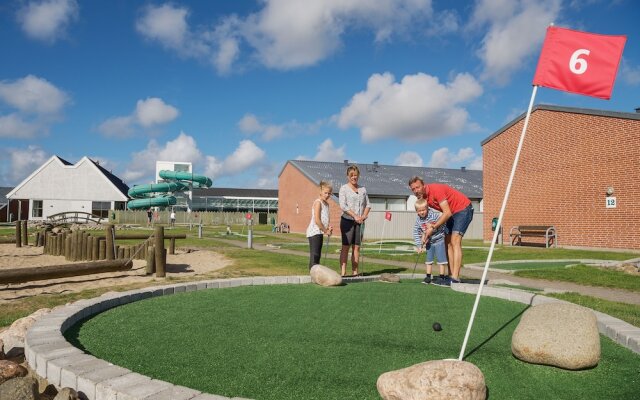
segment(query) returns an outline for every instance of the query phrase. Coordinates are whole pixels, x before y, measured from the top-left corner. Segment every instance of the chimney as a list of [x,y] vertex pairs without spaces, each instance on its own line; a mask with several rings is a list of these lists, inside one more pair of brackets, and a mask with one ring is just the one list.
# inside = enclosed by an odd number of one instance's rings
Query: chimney
[[378,167],[379,164],[378,161],[374,161],[373,163],[374,167]]
[[464,166],[462,166],[461,169],[462,172],[465,172],[466,171],[466,167]]
[[348,165],[348,159],[345,159],[344,162],[345,165]]
[[635,108],[635,112],[638,113],[640,113],[640,107],[636,107],[638,108]]

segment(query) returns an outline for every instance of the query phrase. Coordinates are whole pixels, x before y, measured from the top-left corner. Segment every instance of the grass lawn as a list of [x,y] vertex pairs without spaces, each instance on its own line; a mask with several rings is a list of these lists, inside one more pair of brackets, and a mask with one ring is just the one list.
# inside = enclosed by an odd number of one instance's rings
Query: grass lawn
[[[439,287],[422,285],[415,281],[406,281],[400,284],[363,283],[334,288],[325,288],[314,285],[283,285],[242,287],[191,292],[141,301],[107,311],[67,331],[67,337],[98,357],[146,375],[211,393],[260,399],[379,399],[375,384],[381,373],[433,359],[457,358],[475,297]],[[581,394],[591,399],[636,399],[640,389],[640,379],[637,374],[639,356],[603,337],[601,361],[596,368],[580,371],[569,371],[521,362],[512,356],[510,348],[511,336],[526,305],[486,297],[482,300],[468,345],[466,359],[483,370],[491,399],[574,399]],[[443,331],[435,333],[430,326],[436,321],[442,323]]]
[[526,262],[502,263],[498,264],[492,263],[490,264],[490,268],[495,269],[516,271],[521,270],[528,270],[532,269],[541,270],[564,268],[568,265],[575,264],[575,261],[549,262],[540,261],[538,262]]

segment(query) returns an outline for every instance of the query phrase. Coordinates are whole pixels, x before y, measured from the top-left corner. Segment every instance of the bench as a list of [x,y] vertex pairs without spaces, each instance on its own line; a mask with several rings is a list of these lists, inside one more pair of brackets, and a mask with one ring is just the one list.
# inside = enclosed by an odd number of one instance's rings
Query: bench
[[545,225],[524,225],[520,226],[516,226],[512,227],[510,233],[511,245],[522,245],[522,237],[537,237],[544,238],[546,248],[550,248],[550,244],[557,248],[557,235],[555,226]]

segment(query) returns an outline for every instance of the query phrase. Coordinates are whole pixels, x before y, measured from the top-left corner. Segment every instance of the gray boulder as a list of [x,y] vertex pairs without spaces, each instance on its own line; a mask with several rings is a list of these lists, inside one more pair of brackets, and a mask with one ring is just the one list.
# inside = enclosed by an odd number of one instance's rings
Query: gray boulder
[[38,400],[38,383],[35,378],[31,376],[19,377],[11,379],[1,384],[0,385],[0,399],[23,400]]
[[38,310],[29,316],[15,320],[9,328],[0,333],[0,339],[4,344],[4,352],[7,358],[14,357],[23,354],[24,350],[24,339],[29,328],[42,316],[50,312],[51,310],[47,308]]
[[319,264],[317,264],[311,267],[310,274],[312,282],[322,286],[338,286],[342,284],[342,277],[338,273],[331,269]]
[[600,360],[601,348],[596,316],[591,310],[577,305],[566,303],[548,303],[535,306],[527,310],[522,317],[512,336],[512,352],[515,357],[523,361],[535,364],[549,365],[571,370],[577,370],[596,366]]
[[377,389],[382,398],[386,400],[421,400],[426,399],[435,400],[439,399],[458,400],[486,400],[486,388],[484,376],[478,367],[466,361],[452,360],[433,360],[398,370],[384,373],[377,379]]

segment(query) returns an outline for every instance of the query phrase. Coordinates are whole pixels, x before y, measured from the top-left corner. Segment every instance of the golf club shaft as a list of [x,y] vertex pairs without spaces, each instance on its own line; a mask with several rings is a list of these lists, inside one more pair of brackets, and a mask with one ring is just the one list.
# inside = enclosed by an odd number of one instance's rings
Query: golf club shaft
[[329,245],[329,240],[330,242],[331,235],[328,235],[327,238],[327,242],[325,247],[325,251],[324,264],[322,264],[326,266],[327,256]]

